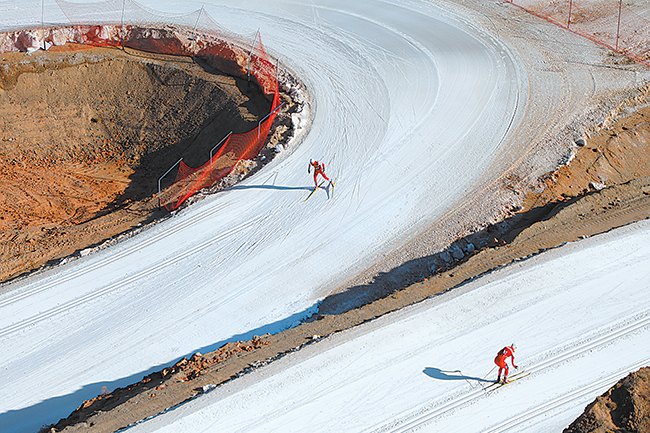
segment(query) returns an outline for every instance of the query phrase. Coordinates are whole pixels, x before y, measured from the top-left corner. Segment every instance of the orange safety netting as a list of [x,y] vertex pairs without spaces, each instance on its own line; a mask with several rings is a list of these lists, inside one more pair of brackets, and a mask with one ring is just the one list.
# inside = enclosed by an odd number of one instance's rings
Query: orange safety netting
[[[95,46],[130,48],[160,54],[198,57],[213,67],[232,75],[256,81],[264,92],[272,98],[271,112],[259,123],[257,128],[245,133],[230,134],[223,144],[207,162],[198,168],[191,168],[180,160],[174,183],[159,193],[160,204],[169,210],[176,209],[188,198],[201,189],[212,185],[232,172],[240,160],[254,159],[262,148],[279,108],[278,70],[265,51],[258,31],[253,38],[241,36],[227,30],[214,21],[203,8],[187,14],[165,15],[147,8],[132,0],[106,0],[102,2],[84,4],[55,0],[59,10],[47,12],[52,17],[63,14],[67,22],[56,23],[49,21],[47,29],[44,25],[0,34],[0,51],[26,51],[71,43]],[[17,10],[28,5],[22,4],[17,0],[7,0],[10,7]]]
[[265,141],[272,124],[276,116],[279,103],[278,91],[276,87],[271,114],[261,123],[259,127],[245,133],[235,134],[230,134],[225,142],[211,159],[199,168],[192,168],[180,161],[175,183],[165,191],[165,200],[160,199],[168,210],[176,209],[188,198],[201,189],[212,185],[232,172],[239,161],[254,158],[260,151]]
[[[164,200],[161,195],[161,202],[169,211],[178,208],[182,203],[201,189],[210,186],[231,173],[240,160],[254,159],[261,150],[280,106],[276,67],[270,62],[263,49],[260,38],[256,42],[259,51],[255,56],[251,56],[251,74],[255,75],[263,90],[267,93],[272,92],[273,100],[270,113],[264,120],[260,122],[258,127],[248,132],[235,134],[230,134],[218,151],[204,164],[197,168],[188,167],[181,159],[174,184],[165,190]],[[200,51],[199,55],[207,56],[212,54],[211,48]]]
[[650,66],[650,21],[633,12],[619,0],[557,0],[551,1],[529,0],[505,0],[526,11],[606,47],[640,63]]

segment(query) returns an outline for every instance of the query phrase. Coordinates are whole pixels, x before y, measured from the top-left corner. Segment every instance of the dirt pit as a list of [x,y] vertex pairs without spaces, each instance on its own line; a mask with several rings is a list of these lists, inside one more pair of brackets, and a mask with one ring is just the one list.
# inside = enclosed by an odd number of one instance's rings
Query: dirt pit
[[[256,84],[224,74],[194,59],[106,48],[89,48],[72,50],[68,47],[59,52],[0,53],[0,183],[4,186],[0,191],[0,281],[5,281],[47,265],[164,215],[158,208],[158,179],[181,158],[191,167],[198,167],[209,159],[211,149],[230,132],[245,132],[257,127],[258,121],[270,111],[271,101]],[[173,174],[163,179],[162,187],[173,182]]]

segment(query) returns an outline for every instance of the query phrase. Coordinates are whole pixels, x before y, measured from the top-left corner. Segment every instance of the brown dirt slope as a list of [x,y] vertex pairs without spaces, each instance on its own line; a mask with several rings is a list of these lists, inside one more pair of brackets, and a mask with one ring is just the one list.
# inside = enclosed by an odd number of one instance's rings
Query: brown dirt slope
[[631,373],[586,407],[585,412],[567,428],[563,433],[606,433],[611,432],[644,433],[650,432],[650,367],[644,367],[638,371]]
[[[0,196],[0,281],[6,281],[59,260],[165,215],[158,210],[157,179],[182,157],[184,162],[196,168],[208,160],[211,148],[230,132],[246,132],[256,127],[259,119],[267,114],[271,103],[258,86],[222,73],[195,59],[148,54],[131,50],[124,52],[118,49],[88,47],[69,51],[0,54],[0,185]],[[287,122],[290,109],[281,111],[277,123]]]

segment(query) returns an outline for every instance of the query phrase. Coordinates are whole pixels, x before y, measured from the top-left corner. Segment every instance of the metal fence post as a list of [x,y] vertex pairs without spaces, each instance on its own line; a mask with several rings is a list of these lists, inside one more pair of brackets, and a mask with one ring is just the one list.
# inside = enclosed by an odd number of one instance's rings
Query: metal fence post
[[216,145],[211,149],[210,154],[210,169],[212,172],[213,160],[212,162],[213,155],[213,151],[231,136],[233,132],[231,131]]
[[120,31],[122,49],[124,52],[124,25],[125,5],[125,1],[127,0],[123,0],[122,5],[121,24],[121,33]]
[[619,0],[619,8],[618,21],[617,28],[616,47],[616,51],[620,50],[619,49],[619,45],[620,27],[621,20],[622,6],[622,0]]
[[158,180],[158,192],[159,204],[159,208],[162,208],[161,193],[161,180],[177,165],[184,159],[180,158],[176,163],[165,172]]
[[44,23],[44,0],[42,0],[42,32],[43,42],[42,48],[45,52],[46,48],[45,36]]
[[249,54],[248,61],[248,74],[247,78],[250,83],[251,65],[251,60],[253,51],[255,47],[256,43],[258,39],[259,32],[260,30],[258,29],[256,33],[254,41]]
[[197,39],[196,31],[198,26],[199,20],[204,9],[204,6],[202,6],[197,17],[197,18],[193,31],[193,51],[196,55],[196,37]]

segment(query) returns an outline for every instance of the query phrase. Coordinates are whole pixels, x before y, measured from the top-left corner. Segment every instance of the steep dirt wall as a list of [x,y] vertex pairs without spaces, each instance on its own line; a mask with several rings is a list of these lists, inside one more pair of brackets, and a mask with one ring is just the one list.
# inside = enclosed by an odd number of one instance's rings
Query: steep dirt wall
[[[0,282],[62,258],[158,217],[157,185],[159,177],[181,158],[190,166],[197,167],[208,160],[211,149],[230,132],[245,132],[255,128],[259,120],[269,112],[271,102],[256,84],[223,73],[197,58],[154,55],[138,51],[74,46],[76,50],[45,52],[0,54],[0,183],[0,198]],[[171,175],[165,182],[174,181]]]
[[638,371],[631,373],[587,406],[583,414],[571,424],[563,433],[603,433],[612,432],[645,433],[650,432],[650,367],[644,367]]

